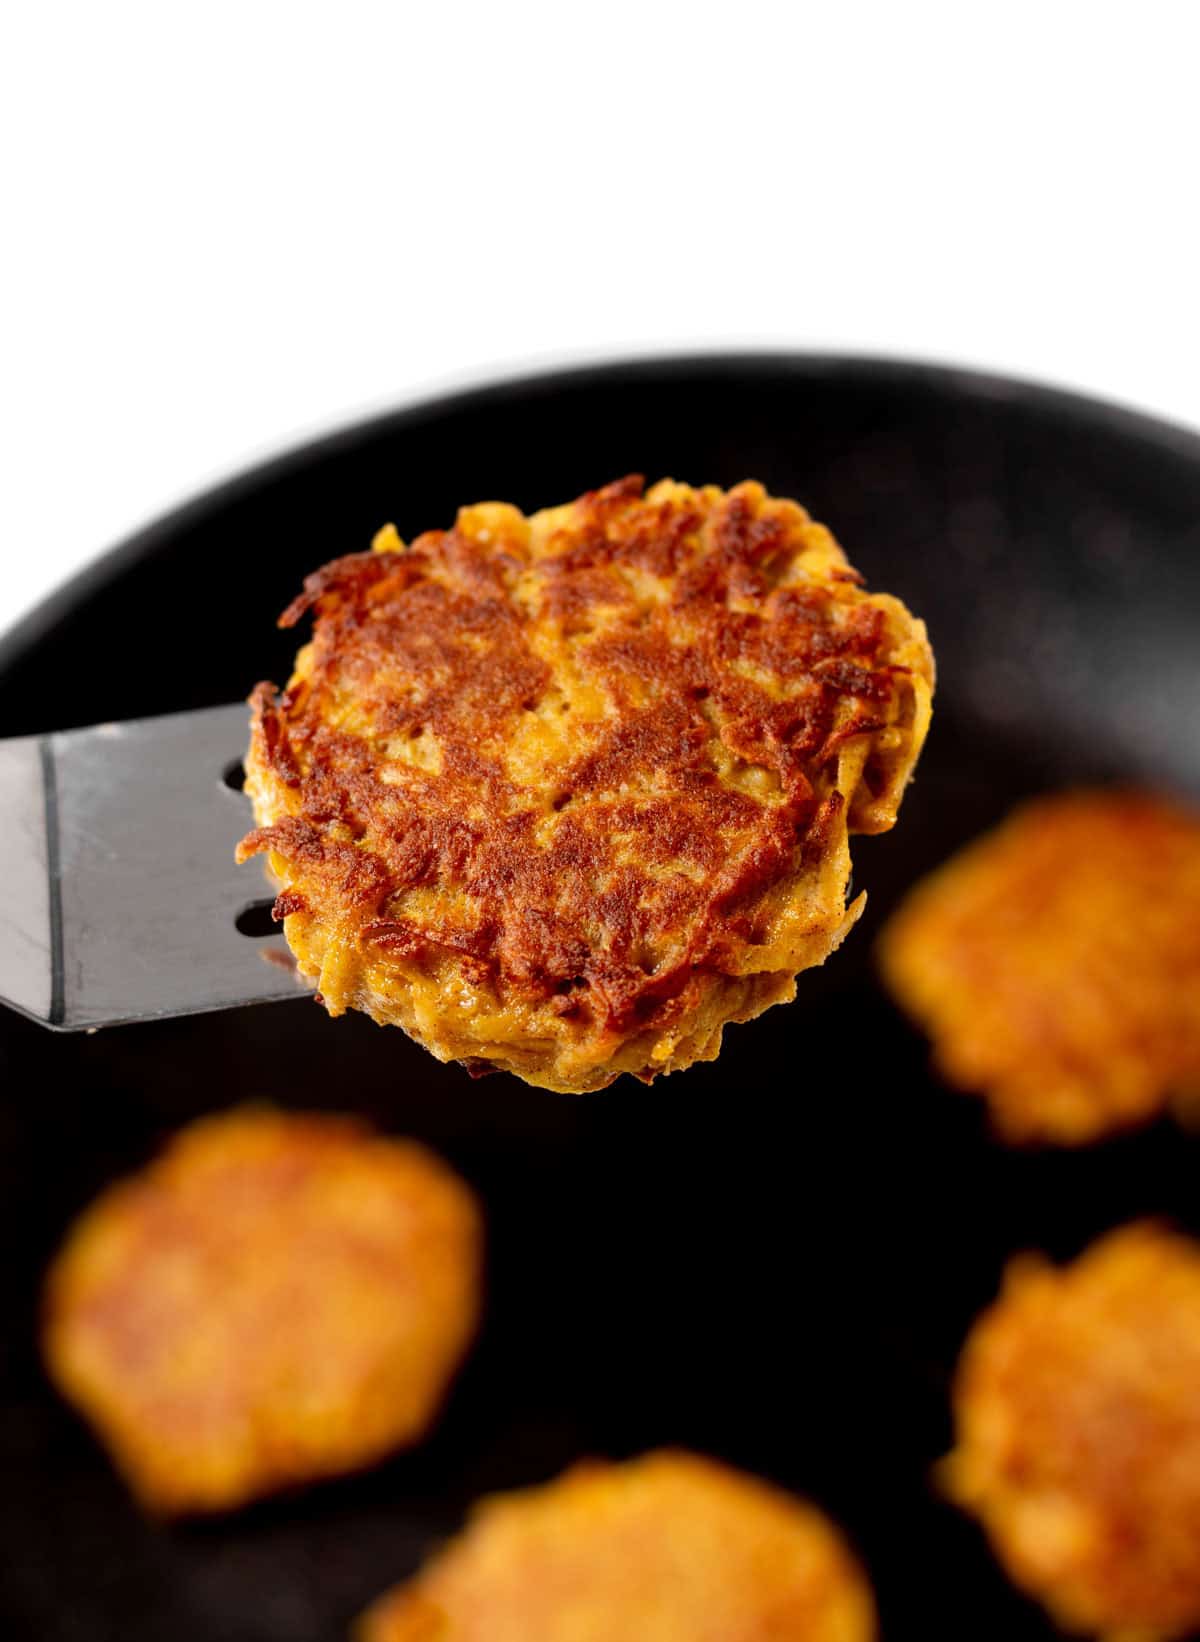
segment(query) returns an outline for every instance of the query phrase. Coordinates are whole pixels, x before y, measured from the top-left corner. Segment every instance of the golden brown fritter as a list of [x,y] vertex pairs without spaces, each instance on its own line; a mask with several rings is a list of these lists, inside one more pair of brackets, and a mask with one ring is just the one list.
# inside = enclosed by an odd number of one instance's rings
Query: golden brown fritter
[[163,1515],[223,1510],[278,1489],[358,1468],[418,1439],[428,1427],[474,1330],[479,1307],[481,1236],[480,1217],[468,1188],[441,1162],[416,1143],[383,1139],[351,1119],[244,1108],[190,1125],[145,1171],[107,1189],[78,1221],[47,1275],[43,1346],[51,1377],[95,1427],[144,1506]]
[[407,549],[389,527],[371,552],[337,560],[312,576],[282,622],[315,610],[315,629],[286,691],[256,689],[247,783],[260,824],[240,853],[267,852],[289,943],[332,1014],[353,1006],[405,1029],[440,1058],[489,1063],[550,1089],[602,1088],[624,1070],[644,1079],[717,1055],[723,1027],[793,996],[795,972],[826,958],[861,912],[862,896],[848,908],[849,833],[889,829],[928,728],[933,670],[924,628],[892,597],[864,593],[832,536],[797,507],[748,482],[728,492],[628,479],[530,518],[498,502],[462,509],[452,530],[426,533]]
[[1200,1628],[1200,1248],[1191,1239],[1142,1223],[1111,1233],[1065,1269],[1028,1257],[1011,1264],[1000,1300],[974,1325],[959,1365],[954,1394],[958,1445],[944,1466],[947,1491],[980,1519],[1011,1578],[1044,1603],[1060,1626],[1125,1642],[1156,1642]]
[[548,1485],[486,1500],[477,1507],[466,1530],[412,1581],[379,1599],[359,1625],[358,1642],[635,1642],[868,1642],[877,1634],[870,1588],[837,1532],[821,1513],[755,1478],[685,1452],[661,1451],[620,1465],[587,1461]]
[[1008,1140],[1080,1144],[1162,1112],[1171,1097],[1200,1096],[1200,819],[1161,799],[1133,792],[1097,791],[1045,798],[1029,803],[918,886],[886,927],[879,946],[882,972],[896,998],[932,1036],[937,1067],[952,1083],[986,1096],[997,1131]]

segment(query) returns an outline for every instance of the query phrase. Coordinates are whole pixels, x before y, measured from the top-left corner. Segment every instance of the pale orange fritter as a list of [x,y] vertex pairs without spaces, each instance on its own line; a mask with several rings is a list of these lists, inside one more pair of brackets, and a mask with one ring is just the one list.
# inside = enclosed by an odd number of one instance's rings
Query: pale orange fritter
[[439,1057],[504,1068],[537,1085],[575,1092],[603,1087],[625,1070],[645,1080],[718,1054],[723,1027],[794,996],[796,972],[827,957],[861,913],[862,896],[848,908],[849,834],[890,828],[928,727],[934,666],[923,628],[893,597],[866,594],[831,535],[799,507],[747,482],[728,492],[630,479],[529,518],[498,502],[462,509],[452,530],[426,533],[407,548],[389,528],[371,552],[338,560],[310,578],[283,623],[315,610],[315,632],[282,696],[265,684],[255,691],[247,783],[260,824],[240,853],[267,852],[289,943],[332,1014],[353,1006],[404,1028]]
[[954,1394],[958,1445],[944,1465],[945,1484],[953,1497],[982,1520],[998,1557],[1016,1583],[1041,1600],[1062,1627],[1125,1642],[1155,1642],[1200,1629],[1200,1245],[1161,1227],[1140,1223],[1110,1234],[1065,1269],[1029,1257],[1012,1262],[1000,1300],[976,1322],[960,1360]]
[[1165,800],[1133,792],[1095,791],[1039,799],[1017,810],[1002,826],[969,846],[915,889],[884,931],[879,948],[883,975],[896,997],[933,1038],[936,1065],[949,1081],[986,1097],[997,1131],[1008,1140],[1078,1144],[1156,1116],[1175,1095],[1183,1103],[1200,1093],[1200,819]]
[[291,1485],[365,1466],[426,1432],[475,1328],[480,1304],[481,1223],[472,1195],[451,1170],[418,1144],[381,1138],[350,1118],[291,1115],[249,1107],[192,1124],[145,1171],[107,1189],[77,1222],[47,1276],[43,1343],[51,1378],[92,1423],[145,1507],[162,1514],[218,1511]]
[[489,1499],[477,1507],[466,1530],[408,1584],[380,1598],[359,1624],[358,1642],[868,1642],[877,1634],[870,1587],[837,1531],[819,1511],[758,1480],[686,1452],[662,1451],[622,1464],[583,1462],[549,1485]]

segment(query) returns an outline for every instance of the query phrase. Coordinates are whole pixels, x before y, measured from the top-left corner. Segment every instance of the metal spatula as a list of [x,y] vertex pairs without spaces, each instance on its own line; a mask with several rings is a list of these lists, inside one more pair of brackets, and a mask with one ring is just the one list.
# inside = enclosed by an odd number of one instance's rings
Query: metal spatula
[[281,936],[269,918],[270,898],[261,877],[234,864],[234,845],[254,822],[241,787],[240,754],[247,740],[247,708],[237,705],[0,742],[0,1001],[55,1029],[74,1030],[216,1010],[297,996],[299,988]]

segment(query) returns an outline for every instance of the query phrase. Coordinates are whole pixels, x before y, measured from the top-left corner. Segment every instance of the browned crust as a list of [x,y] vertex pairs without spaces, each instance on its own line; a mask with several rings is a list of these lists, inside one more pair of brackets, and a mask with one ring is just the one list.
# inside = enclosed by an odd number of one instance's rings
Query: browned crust
[[973,842],[914,889],[881,936],[879,951],[884,976],[899,1002],[931,1033],[938,1067],[950,1081],[985,1097],[999,1133],[1008,1140],[1080,1144],[1156,1117],[1173,1102],[1186,1108],[1200,1096],[1200,816],[1161,796],[1129,790],[1097,790],[1046,796],[1023,805],[995,830]]
[[53,1381],[95,1426],[141,1503],[158,1515],[219,1511],[283,1488],[359,1468],[419,1438],[428,1427],[473,1333],[479,1309],[481,1236],[480,1214],[467,1187],[440,1160],[415,1143],[381,1138],[353,1119],[245,1107],[191,1124],[145,1170],[105,1190],[76,1223],[48,1273],[44,1299],[44,1350]]
[[358,1642],[658,1642],[703,1636],[733,1642],[870,1642],[876,1633],[871,1588],[836,1528],[815,1508],[753,1477],[693,1454],[665,1449],[621,1464],[583,1461],[549,1484],[487,1499],[475,1507],[466,1528],[410,1582],[380,1597],[359,1623]]
[[[775,970],[784,980],[827,953],[845,927],[845,871],[817,908],[812,886],[851,832],[889,828],[927,726],[933,667],[923,630],[894,599],[866,595],[831,537],[799,508],[747,482],[726,493],[665,483],[646,493],[635,476],[530,519],[499,503],[462,510],[453,529],[421,535],[408,550],[387,531],[374,552],[338,559],[309,578],[282,623],[315,613],[314,635],[284,693],[265,683],[254,691],[249,783],[261,824],[242,842],[241,857],[265,851],[284,889],[276,908],[304,964],[355,963],[378,974],[445,973],[533,1016],[528,1032],[540,1040],[563,1029],[611,1043],[681,1031],[726,979]],[[321,976],[325,998],[369,1007],[379,987],[359,974],[332,989]],[[811,895],[804,942],[786,892],[801,880]]]
[[1153,1224],[1135,1224],[1111,1233],[1063,1269],[1029,1256],[1011,1263],[1000,1299],[974,1324],[960,1360],[953,1391],[958,1445],[943,1467],[942,1479],[950,1495],[979,1517],[1010,1576],[1044,1603],[1061,1626],[1122,1642],[1159,1642],[1200,1628],[1200,1250],[1194,1241]]

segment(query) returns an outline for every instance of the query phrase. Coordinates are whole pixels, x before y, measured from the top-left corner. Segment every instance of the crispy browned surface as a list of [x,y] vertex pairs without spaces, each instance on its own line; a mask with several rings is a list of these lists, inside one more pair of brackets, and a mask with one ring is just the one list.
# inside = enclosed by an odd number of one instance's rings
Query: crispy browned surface
[[1026,805],[919,885],[888,925],[879,944],[883,973],[895,995],[933,1037],[937,1066],[951,1082],[986,1095],[997,1130],[1007,1139],[1081,1143],[1156,1115],[1172,1096],[1200,1095],[1200,819],[1164,800],[1138,793],[1100,791],[1045,798]]
[[847,908],[848,832],[890,828],[928,726],[933,664],[923,629],[894,598],[865,594],[832,537],[798,507],[748,483],[727,492],[629,479],[528,519],[502,503],[462,509],[453,530],[429,532],[407,547],[385,530],[371,553],[340,559],[312,576],[283,622],[315,611],[314,636],[281,697],[267,684],[255,691],[248,784],[260,823],[241,853],[268,852],[289,942],[332,1012],[355,1006],[402,1025],[442,1058],[483,1059],[551,1088],[595,1089],[626,1069],[644,1078],[717,1053],[722,1026],[792,995],[795,972],[827,956],[862,908]]
[[136,1494],[151,1511],[172,1513],[224,1510],[276,1489],[363,1466],[423,1435],[474,1330],[479,1306],[480,1222],[468,1188],[443,1164],[417,1144],[380,1138],[353,1120],[245,1108],[191,1125],[143,1172],[107,1189],[77,1222],[47,1276],[43,1343],[50,1373],[63,1392],[91,1420]]
[[359,1642],[635,1642],[869,1642],[875,1635],[873,1603],[865,1579],[832,1525],[816,1510],[751,1477],[688,1453],[663,1451],[624,1464],[582,1463],[549,1485],[487,1500],[476,1509],[466,1530],[410,1583],[379,1599],[359,1626]]
[[1200,1250],[1193,1241],[1152,1225],[1135,1225],[1108,1235],[1066,1269],[1028,1258],[1012,1263],[1000,1300],[975,1324],[962,1355],[954,1392],[958,1445],[944,1467],[948,1491],[981,1519],[1010,1576],[1044,1603],[1063,1627],[1142,1642],[1182,1635],[1200,1624]]

